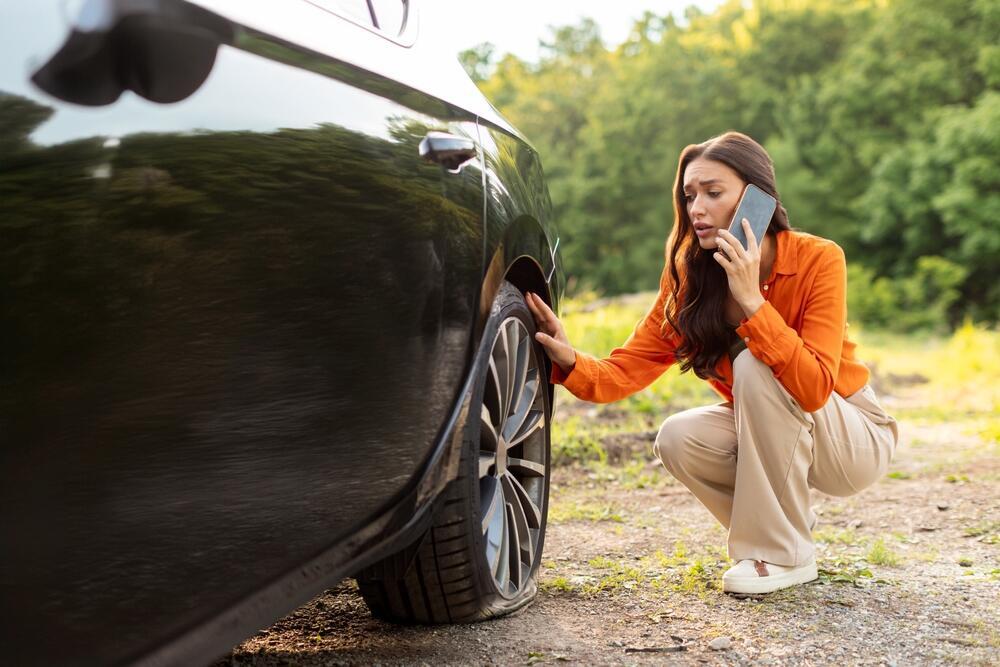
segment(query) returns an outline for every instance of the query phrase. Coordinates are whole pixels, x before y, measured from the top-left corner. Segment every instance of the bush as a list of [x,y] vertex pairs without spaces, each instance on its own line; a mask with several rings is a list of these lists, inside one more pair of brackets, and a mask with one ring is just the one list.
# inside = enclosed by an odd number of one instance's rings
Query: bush
[[955,322],[952,314],[960,296],[959,289],[966,277],[966,268],[936,255],[918,258],[915,270],[911,275],[896,278],[876,277],[873,269],[858,265],[848,265],[848,298],[849,318],[869,327],[899,332],[911,332],[919,330],[947,332]]

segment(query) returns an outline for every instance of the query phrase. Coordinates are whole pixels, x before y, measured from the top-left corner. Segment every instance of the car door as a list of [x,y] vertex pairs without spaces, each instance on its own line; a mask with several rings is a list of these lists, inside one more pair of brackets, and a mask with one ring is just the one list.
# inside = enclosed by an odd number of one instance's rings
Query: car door
[[[0,504],[3,556],[0,637],[13,664],[107,664],[135,658],[190,630],[344,538],[402,495],[428,457],[460,390],[470,352],[483,255],[482,172],[475,117],[406,81],[418,55],[403,32],[377,28],[370,12],[347,12],[350,3],[85,3],[81,16],[68,22],[59,0],[5,6],[0,37]],[[182,99],[172,100],[190,77],[172,48],[203,29],[223,32],[203,82]],[[419,156],[427,135],[461,148],[441,165]],[[133,87],[113,96],[108,72],[121,73],[123,53],[147,68],[128,71]],[[147,8],[150,15],[87,15],[87,7]],[[386,75],[397,60],[402,77]]]

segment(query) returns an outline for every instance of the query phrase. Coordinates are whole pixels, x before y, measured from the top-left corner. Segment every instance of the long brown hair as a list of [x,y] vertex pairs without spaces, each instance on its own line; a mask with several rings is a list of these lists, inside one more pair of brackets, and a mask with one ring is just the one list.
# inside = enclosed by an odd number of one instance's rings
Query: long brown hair
[[664,305],[664,318],[680,336],[680,343],[675,352],[682,373],[692,369],[699,378],[720,378],[713,368],[726,353],[735,335],[732,328],[726,324],[724,311],[728,285],[726,273],[722,266],[712,258],[712,250],[703,250],[694,239],[693,227],[688,214],[683,186],[684,174],[688,165],[699,157],[719,162],[733,169],[745,183],[752,183],[778,200],[778,205],[766,231],[772,235],[791,228],[776,188],[772,161],[763,147],[747,135],[736,132],[728,132],[698,144],[689,145],[681,152],[673,190],[675,222],[667,241],[671,291]]

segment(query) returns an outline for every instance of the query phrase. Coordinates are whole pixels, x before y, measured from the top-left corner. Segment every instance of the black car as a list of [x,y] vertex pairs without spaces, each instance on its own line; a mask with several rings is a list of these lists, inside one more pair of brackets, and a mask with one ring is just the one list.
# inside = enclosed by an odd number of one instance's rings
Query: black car
[[343,578],[354,576],[375,616],[406,622],[441,623],[485,620],[531,601],[545,533],[552,398],[548,365],[522,294],[530,289],[557,309],[564,285],[547,191],[537,152],[485,100],[454,58],[421,40],[413,3],[399,0],[284,0],[280,2],[145,0],[4,0],[0,22],[0,582],[0,662],[7,664],[204,664]]

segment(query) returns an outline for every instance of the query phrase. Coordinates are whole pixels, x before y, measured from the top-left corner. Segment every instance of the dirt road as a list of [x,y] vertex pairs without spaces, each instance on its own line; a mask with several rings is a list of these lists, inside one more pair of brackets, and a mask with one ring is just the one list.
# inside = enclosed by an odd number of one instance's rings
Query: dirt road
[[[820,516],[815,532],[821,576],[817,582],[765,596],[739,599],[720,593],[717,580],[727,566],[724,532],[686,489],[674,482],[652,457],[651,446],[657,422],[607,441],[608,462],[566,466],[554,469],[551,511],[538,597],[531,606],[508,618],[466,627],[399,627],[372,619],[352,582],[344,582],[233,650],[220,664],[245,665],[492,664],[762,664],[827,665],[1000,664],[1000,449],[983,417],[960,420],[921,419],[914,411],[901,422],[901,442],[889,476],[858,496],[845,499],[815,494],[814,503]],[[559,407],[586,420],[614,420],[616,415],[579,402]],[[887,408],[906,410],[886,397]]]

